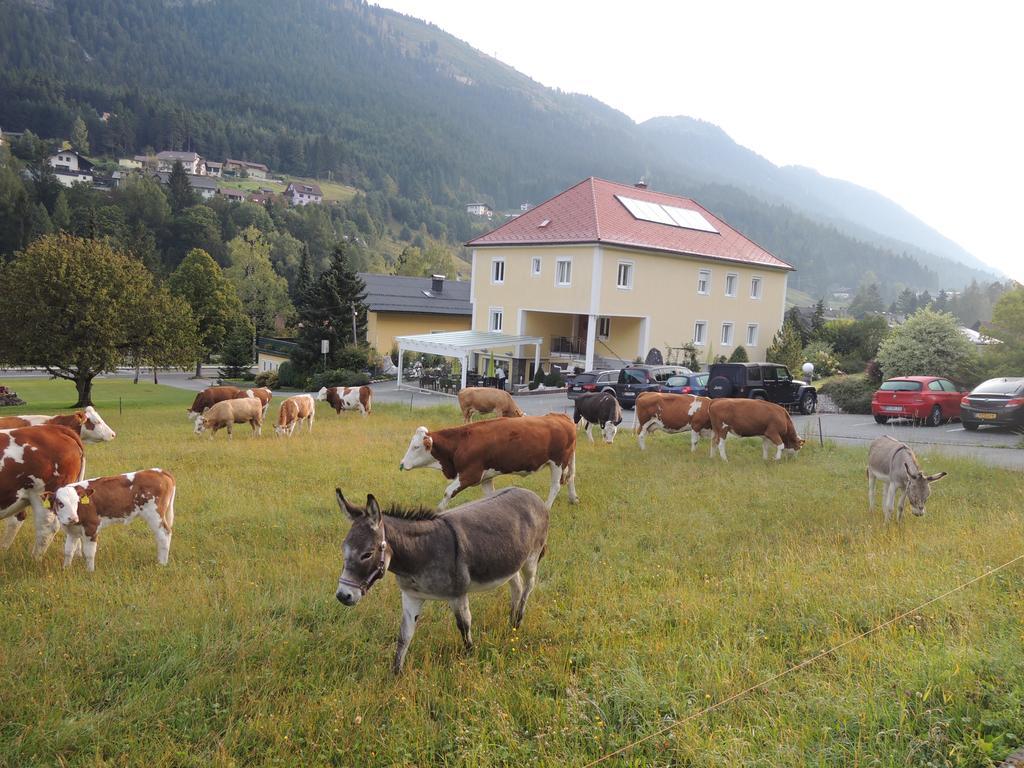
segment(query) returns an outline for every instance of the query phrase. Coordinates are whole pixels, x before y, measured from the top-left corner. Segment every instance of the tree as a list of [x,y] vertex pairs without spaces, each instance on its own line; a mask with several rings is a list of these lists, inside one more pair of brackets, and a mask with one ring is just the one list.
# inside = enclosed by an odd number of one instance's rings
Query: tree
[[348,263],[348,246],[342,242],[333,251],[329,268],[305,291],[298,303],[299,326],[298,347],[292,354],[291,360],[302,371],[311,371],[321,359],[321,340],[326,338],[330,342],[329,367],[343,355],[346,345],[356,345],[365,339],[366,311],[364,301],[365,285]]
[[218,375],[222,378],[241,378],[251,367],[253,363],[253,344],[255,328],[250,319],[241,314],[228,332],[221,355],[222,366],[218,370]]
[[88,132],[87,126],[80,115],[75,118],[71,131],[71,142],[73,147],[78,151],[82,153],[88,153],[90,150]]
[[42,237],[16,256],[0,273],[0,353],[0,359],[11,365],[41,366],[53,376],[74,382],[78,393],[77,407],[92,405],[91,390],[94,377],[102,372],[115,369],[130,351],[132,340],[130,328],[152,286],[152,278],[141,263],[113,249],[105,242],[58,234]]
[[918,307],[918,298],[915,292],[909,288],[905,288],[899,295],[895,301],[895,308],[897,313],[908,316],[914,313]]
[[224,275],[220,267],[204,250],[193,249],[186,257],[170,277],[168,282],[171,292],[185,300],[190,307],[197,326],[198,341],[196,357],[196,378],[201,377],[201,365],[210,355],[221,351],[228,332],[237,322],[237,318],[243,314],[241,303],[233,286]]
[[787,365],[791,372],[798,371],[801,364],[803,346],[799,331],[791,321],[787,320],[776,334],[766,353],[766,361]]
[[741,345],[736,347],[728,359],[728,362],[733,363],[743,363],[749,361],[749,356],[744,346]]
[[154,383],[158,383],[158,367],[187,367],[195,361],[199,346],[198,329],[189,304],[181,297],[172,294],[166,286],[154,286],[140,306],[140,310],[132,319],[130,326],[132,339],[131,351],[136,367],[134,383],[138,383],[141,367],[148,364],[152,366]]
[[984,334],[998,340],[1002,343],[991,346],[989,352],[996,362],[995,375],[1019,376],[1024,367],[1024,287],[1019,286],[1002,295],[994,305],[991,323],[983,327]]
[[849,311],[855,318],[860,319],[870,314],[877,314],[883,312],[885,307],[879,292],[879,288],[877,283],[871,283],[860,289],[852,301],[849,307]]
[[804,316],[799,307],[794,306],[785,311],[784,318],[784,322],[791,323],[800,335],[801,346],[807,345],[809,339],[811,330],[808,323],[805,322]]
[[170,207],[173,213],[177,214],[196,204],[196,196],[191,186],[188,175],[180,161],[176,160],[170,174],[168,183]]
[[258,334],[273,334],[278,318],[289,320],[294,313],[294,309],[289,298],[287,280],[275,272],[270,260],[270,246],[259,230],[249,226],[227,244],[229,265],[224,274],[233,285],[242,304],[244,312],[252,321]]
[[811,332],[810,334],[813,339],[819,339],[826,322],[825,313],[825,306],[823,298],[819,298],[815,305],[811,321]]
[[947,377],[963,384],[973,377],[977,363],[977,355],[971,343],[960,331],[956,318],[949,314],[936,312],[928,308],[923,308],[914,313],[906,322],[892,331],[878,348],[877,360],[886,378],[910,375],[933,375]]
[[58,231],[66,231],[70,227],[71,219],[70,209],[68,204],[67,197],[62,190],[57,196],[51,218],[54,228]]

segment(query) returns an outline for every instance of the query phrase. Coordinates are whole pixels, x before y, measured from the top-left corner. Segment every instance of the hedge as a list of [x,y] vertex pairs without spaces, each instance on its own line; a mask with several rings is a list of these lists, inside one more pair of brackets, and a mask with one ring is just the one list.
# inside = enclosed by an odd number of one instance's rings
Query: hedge
[[877,388],[863,373],[835,378],[825,383],[819,390],[820,394],[827,395],[844,413],[857,414],[871,414],[871,399]]

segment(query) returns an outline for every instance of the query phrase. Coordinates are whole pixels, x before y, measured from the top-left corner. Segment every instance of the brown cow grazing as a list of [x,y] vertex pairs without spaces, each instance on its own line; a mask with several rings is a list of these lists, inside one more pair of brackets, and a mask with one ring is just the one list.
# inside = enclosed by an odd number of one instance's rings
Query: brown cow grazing
[[485,414],[495,412],[500,416],[511,417],[521,417],[525,415],[508,392],[490,387],[467,387],[459,391],[458,396],[459,403],[465,423],[469,423],[475,413]]
[[264,387],[260,388],[250,389],[245,390],[241,396],[253,397],[259,400],[262,404],[263,419],[265,419],[272,397],[272,392],[269,388]]
[[263,418],[263,406],[260,400],[254,398],[244,397],[236,399],[224,400],[207,409],[196,421],[194,433],[199,434],[207,430],[212,430],[211,439],[220,428],[227,428],[229,440],[232,436],[232,428],[234,423],[249,423],[254,436],[260,436]]
[[51,425],[58,426],[64,426],[78,432],[83,442],[90,443],[106,442],[114,439],[117,435],[105,422],[93,406],[89,406],[84,410],[69,414],[62,414],[54,416],[36,415],[25,415],[0,417],[0,429],[10,429],[31,426]]
[[638,395],[635,408],[636,426],[638,443],[641,450],[645,449],[645,440],[646,436],[660,429],[668,433],[691,432],[691,452],[695,451],[701,436],[712,436],[709,409],[712,401],[708,398],[685,394],[648,392]]
[[358,387],[322,387],[317,394],[317,401],[327,401],[339,415],[344,410],[359,410],[365,418],[372,410],[372,389],[366,385]]
[[713,433],[713,446],[717,445],[721,458],[726,462],[725,440],[729,433],[742,437],[763,437],[763,458],[767,460],[770,444],[776,449],[775,460],[779,460],[784,450],[793,456],[801,448],[805,441],[798,436],[788,411],[779,405],[761,400],[735,399],[713,399],[710,408],[710,416]]
[[187,410],[189,419],[194,420],[207,409],[224,400],[243,397],[247,397],[245,391],[233,386],[216,386],[207,388],[196,394],[192,404]]
[[431,432],[424,425],[418,428],[400,465],[402,470],[426,467],[441,469],[445,477],[451,480],[439,505],[444,510],[452,498],[465,489],[480,484],[488,496],[494,493],[493,478],[506,474],[530,474],[547,465],[551,471],[551,484],[546,506],[550,511],[561,485],[567,484],[571,503],[578,503],[575,485],[576,427],[568,415],[551,413],[544,416],[526,416],[515,419],[492,419]]
[[315,401],[312,395],[303,394],[290,397],[283,401],[280,408],[278,423],[275,427],[275,434],[279,436],[284,435],[291,436],[299,423],[305,419],[309,432],[311,432],[315,415]]
[[0,549],[9,549],[26,517],[29,505],[34,513],[35,539],[33,554],[37,559],[42,557],[60,526],[56,518],[43,504],[42,494],[81,479],[84,475],[84,447],[78,432],[63,426],[47,425],[0,431],[0,520],[6,519],[6,526],[0,541]]
[[154,533],[157,543],[157,560],[160,565],[167,565],[174,517],[175,480],[170,473],[157,468],[112,476],[89,479],[66,485],[43,494],[44,504],[50,506],[66,533],[64,567],[69,567],[78,551],[82,551],[88,571],[94,571],[98,533],[105,526],[116,523],[129,523],[137,517],[143,518]]

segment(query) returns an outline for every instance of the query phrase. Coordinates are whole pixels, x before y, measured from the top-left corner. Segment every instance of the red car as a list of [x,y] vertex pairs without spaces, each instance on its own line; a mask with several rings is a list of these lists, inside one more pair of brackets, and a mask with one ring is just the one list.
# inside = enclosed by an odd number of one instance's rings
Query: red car
[[931,376],[909,376],[889,379],[873,395],[871,409],[877,423],[884,424],[891,418],[907,418],[922,422],[929,426],[937,426],[946,421],[960,417],[960,401],[966,395],[947,379]]

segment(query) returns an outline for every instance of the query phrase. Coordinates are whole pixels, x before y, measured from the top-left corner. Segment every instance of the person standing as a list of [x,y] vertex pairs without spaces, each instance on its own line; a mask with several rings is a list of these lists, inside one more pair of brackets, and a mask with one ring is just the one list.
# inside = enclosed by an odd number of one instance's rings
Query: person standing
[[503,368],[500,366],[498,366],[496,372],[496,387],[500,389],[505,390],[505,381],[506,375]]

